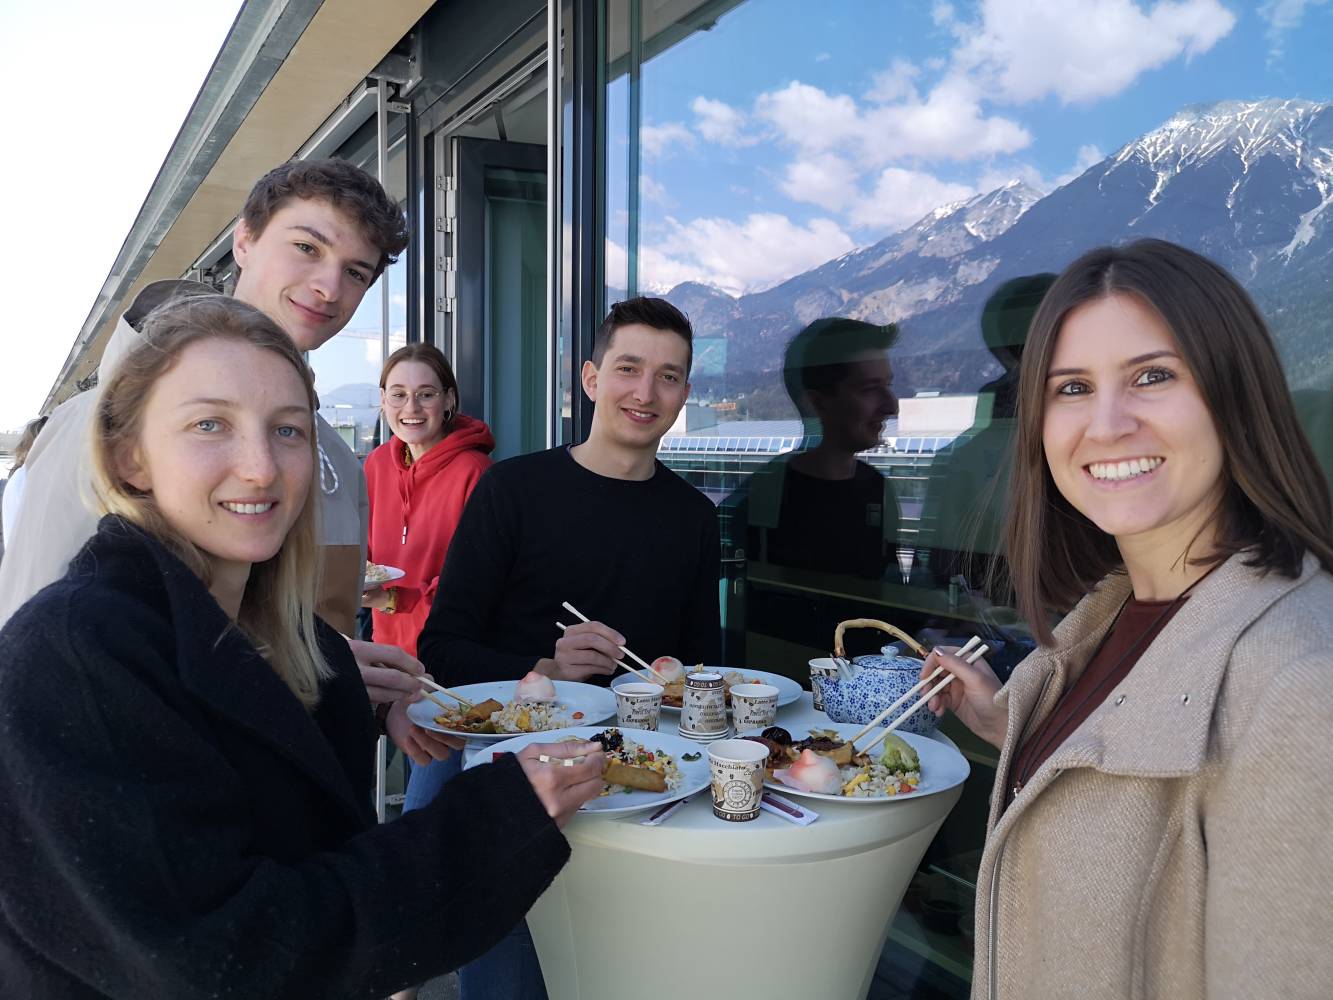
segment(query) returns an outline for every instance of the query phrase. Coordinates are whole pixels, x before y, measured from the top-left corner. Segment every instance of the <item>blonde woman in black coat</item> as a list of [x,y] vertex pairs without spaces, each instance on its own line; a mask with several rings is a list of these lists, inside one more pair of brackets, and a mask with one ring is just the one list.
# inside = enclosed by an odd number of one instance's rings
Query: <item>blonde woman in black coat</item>
[[[94,460],[103,520],[64,578],[37,594],[0,633],[0,996],[58,998],[377,997],[457,966],[488,950],[519,921],[569,857],[559,826],[601,789],[597,745],[544,746],[463,774],[429,807],[379,827],[370,806],[375,719],[347,643],[313,615],[316,541],[311,485],[314,457],[312,376],[286,335],[261,313],[235,300],[207,297],[167,304],[145,323],[143,341],[106,388],[97,413]],[[536,759],[539,753],[587,757],[574,767],[553,767]]]

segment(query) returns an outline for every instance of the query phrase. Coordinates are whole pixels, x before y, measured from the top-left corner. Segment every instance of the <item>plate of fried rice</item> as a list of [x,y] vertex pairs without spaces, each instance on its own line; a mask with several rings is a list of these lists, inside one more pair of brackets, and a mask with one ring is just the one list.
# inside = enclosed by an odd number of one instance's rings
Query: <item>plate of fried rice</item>
[[[942,741],[909,733],[896,732],[865,754],[860,754],[838,767],[838,792],[814,791],[793,783],[791,773],[779,778],[775,771],[791,772],[796,761],[788,759],[776,763],[770,760],[766,773],[765,786],[775,791],[800,797],[853,804],[880,804],[938,793],[962,784],[970,772],[970,764],[955,747]],[[811,733],[846,740],[860,730],[855,724],[832,724]],[[899,752],[890,748],[893,736],[899,736],[909,750]],[[757,738],[764,731],[756,730],[743,734],[738,738]],[[877,730],[861,738],[859,745],[869,745]],[[799,781],[801,775],[798,767],[794,777]]]
[[447,710],[432,700],[423,699],[408,706],[407,713],[410,720],[420,727],[454,735],[466,736],[470,741],[491,742],[505,740],[517,734],[545,732],[601,722],[616,715],[616,697],[607,689],[579,682],[553,681],[556,694],[554,702],[525,701],[515,698],[515,681],[486,682],[459,686],[451,689],[479,707],[491,702],[495,709],[485,713],[483,718],[472,716],[460,705],[454,705],[446,694],[437,696],[452,706]]

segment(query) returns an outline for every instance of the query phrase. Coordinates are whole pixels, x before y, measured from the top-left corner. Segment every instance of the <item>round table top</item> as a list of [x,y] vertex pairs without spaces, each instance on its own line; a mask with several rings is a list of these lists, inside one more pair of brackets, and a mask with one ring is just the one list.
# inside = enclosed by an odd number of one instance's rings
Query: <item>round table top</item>
[[[803,827],[764,811],[753,821],[738,824],[714,817],[708,789],[698,792],[657,826],[643,826],[643,821],[653,814],[653,810],[612,816],[576,815],[563,830],[572,845],[598,846],[699,864],[756,865],[810,861],[853,854],[906,837],[939,820],[950,810],[961,792],[961,785],[938,793],[885,802],[848,804],[790,796],[783,797],[820,816],[814,823]],[[800,700],[778,710],[776,723],[801,739],[808,729],[832,725],[826,714],[814,710],[810,693],[804,692]],[[490,752],[489,744],[469,744],[465,752],[468,760],[478,751]],[[663,715],[659,730],[672,731],[678,717]],[[948,738],[936,733],[935,738],[952,746]]]

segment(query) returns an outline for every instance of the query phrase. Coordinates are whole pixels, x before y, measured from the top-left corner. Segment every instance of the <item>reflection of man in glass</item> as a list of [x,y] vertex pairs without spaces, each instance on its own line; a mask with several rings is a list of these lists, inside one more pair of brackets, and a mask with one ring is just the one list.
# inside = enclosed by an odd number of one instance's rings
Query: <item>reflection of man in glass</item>
[[856,455],[879,445],[884,422],[898,413],[898,402],[892,390],[893,372],[886,352],[897,335],[896,328],[841,318],[825,318],[808,325],[789,344],[784,357],[784,383],[804,422],[807,449],[771,462],[752,477],[749,500],[749,557],[787,567],[879,579],[896,557],[899,511],[890,481]]
[[960,574],[972,588],[982,588],[1000,540],[1008,475],[1007,463],[1018,399],[1018,372],[1031,318],[1054,279],[1051,273],[1015,278],[998,286],[985,303],[980,322],[984,344],[1004,369],[1001,375],[979,389],[975,424],[933,463],[923,516],[931,543],[930,561],[933,578],[943,586]]

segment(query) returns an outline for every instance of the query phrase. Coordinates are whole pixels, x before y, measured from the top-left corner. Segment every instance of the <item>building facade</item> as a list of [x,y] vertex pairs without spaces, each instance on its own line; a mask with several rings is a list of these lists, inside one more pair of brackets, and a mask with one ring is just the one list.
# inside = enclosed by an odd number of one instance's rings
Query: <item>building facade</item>
[[[633,294],[663,294],[691,315],[697,337],[690,412],[664,441],[660,457],[715,500],[724,529],[723,603],[727,662],[804,677],[809,657],[826,654],[838,620],[872,616],[942,641],[982,633],[1004,671],[1032,648],[1023,625],[984,578],[996,551],[1004,457],[1013,423],[1013,376],[1026,322],[996,311],[996,293],[1012,279],[1058,270],[1089,247],[1144,236],[1165,237],[1203,251],[1240,276],[1272,322],[1306,426],[1322,459],[1333,459],[1333,340],[1328,331],[1333,214],[1333,76],[1323,56],[1330,20],[1312,9],[1303,30],[1200,0],[1189,23],[1158,16],[1160,4],[1108,3],[1095,27],[1078,23],[1082,1],[1035,21],[1003,4],[808,3],[803,0],[415,0],[253,0],[245,4],[47,400],[48,410],[88,380],[119,312],[149,280],[185,276],[232,288],[231,231],[247,189],[265,170],[291,157],[344,156],[377,175],[408,212],[413,241],[367,296],[349,328],[312,356],[324,415],[363,456],[379,441],[377,375],[386,354],[407,341],[432,341],[453,360],[464,409],[491,424],[501,458],[583,438],[592,414],[576,380],[608,303]],[[861,421],[883,425],[859,456],[878,479],[849,520],[844,499],[808,520],[801,551],[876,550],[868,559],[783,562],[749,491],[755,476],[817,441],[823,429],[799,411],[784,373],[787,344],[814,321],[834,316],[895,330],[887,347],[898,405],[850,400]],[[928,853],[889,934],[873,996],[966,997],[971,974],[971,910],[995,751],[946,723],[974,767],[965,796]]]

